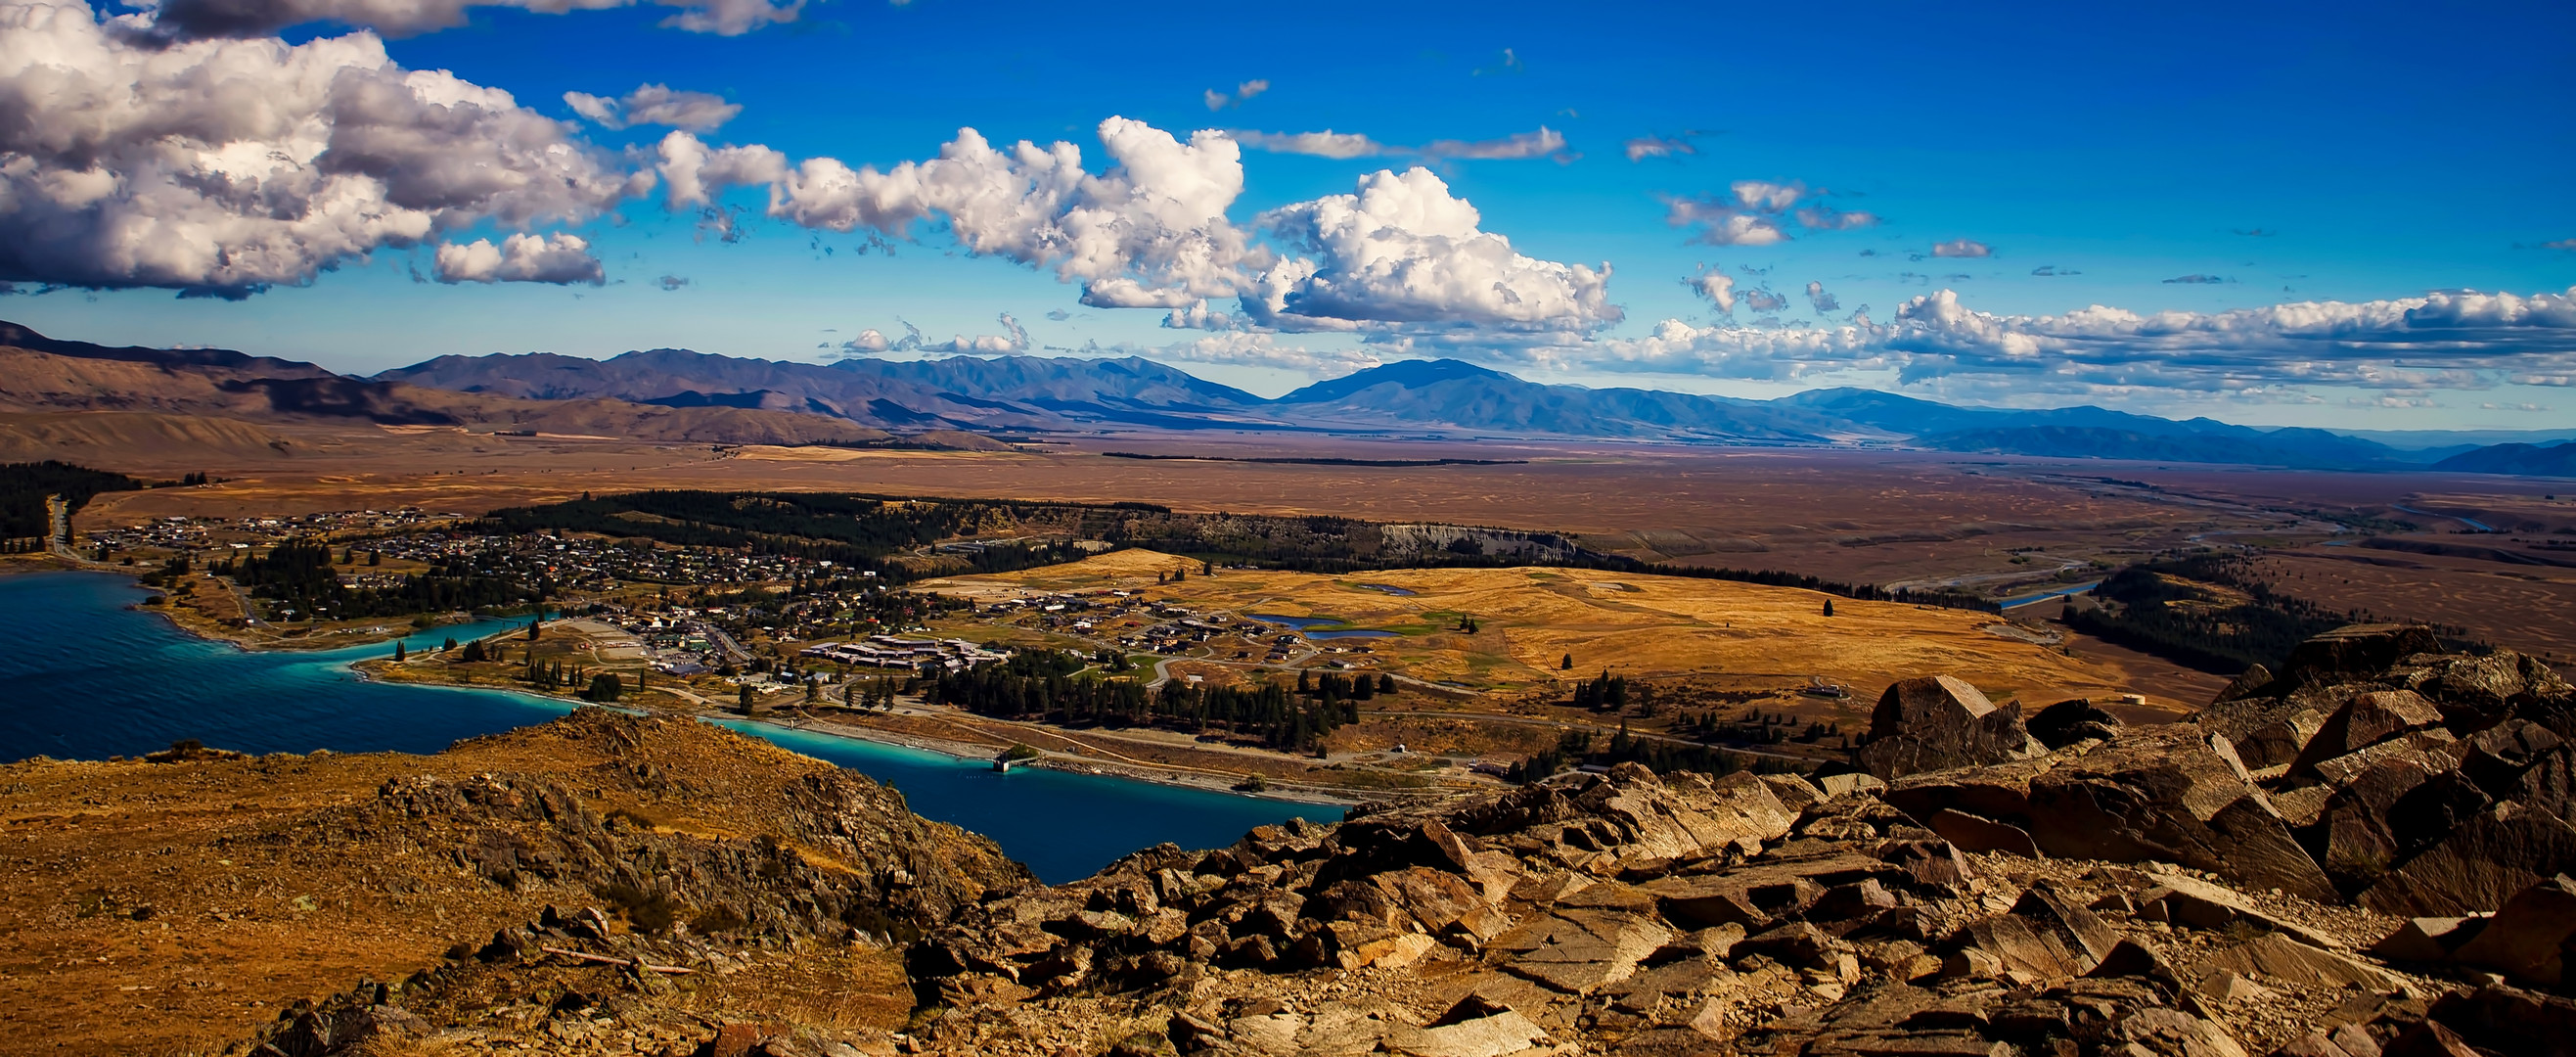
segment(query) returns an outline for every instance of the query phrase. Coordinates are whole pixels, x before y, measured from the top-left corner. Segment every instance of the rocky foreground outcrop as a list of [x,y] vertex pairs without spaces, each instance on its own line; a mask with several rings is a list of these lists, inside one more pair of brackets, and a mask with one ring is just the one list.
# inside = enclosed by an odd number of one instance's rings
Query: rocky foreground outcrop
[[[899,794],[865,777],[708,724],[585,710],[553,722],[461,743],[439,754],[241,754],[188,746],[133,761],[29,761],[0,765],[0,1027],[0,1053],[101,1054],[215,1053],[228,1043],[297,1055],[386,1045],[415,1033],[500,1038],[572,994],[672,1011],[665,1039],[682,1039],[703,1025],[648,993],[601,980],[617,966],[545,953],[545,947],[693,972],[644,972],[632,982],[718,1009],[758,1009],[796,991],[796,973],[877,974],[876,992],[902,995],[898,945],[946,922],[991,890],[1032,883],[991,841],[914,815]],[[874,999],[899,1024],[909,999]]]
[[[2022,716],[1939,680],[1901,684],[1883,707],[1861,760],[1888,775],[1656,775],[1632,764],[1432,806],[1356,810],[1343,824],[1262,826],[1228,849],[1147,848],[1071,885],[992,888],[901,949],[913,1016],[899,1031],[795,1015],[670,1020],[726,951],[561,910],[444,971],[466,980],[520,979],[518,1003],[596,1026],[659,1017],[676,1035],[555,1034],[561,1052],[840,1054],[855,1053],[1329,1055],[1978,1054],[2357,1057],[2576,1052],[2568,952],[2576,949],[2576,833],[2564,820],[2576,769],[2576,692],[2544,665],[2512,653],[2445,654],[2416,628],[2349,628],[2299,649],[2286,674],[2256,673],[2191,722],[2133,729],[2081,701]],[[381,988],[325,1006],[340,1017],[417,1018],[407,1036],[477,1051],[507,1048],[420,1016]],[[820,941],[811,916],[770,911],[765,942],[793,950]],[[544,990],[594,969],[617,994]]]

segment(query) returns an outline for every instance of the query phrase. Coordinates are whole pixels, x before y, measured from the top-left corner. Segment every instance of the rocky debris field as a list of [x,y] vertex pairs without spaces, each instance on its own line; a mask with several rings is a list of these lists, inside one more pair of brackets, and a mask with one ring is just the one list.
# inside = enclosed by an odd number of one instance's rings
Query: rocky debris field
[[[977,860],[977,846],[843,807],[818,771],[782,763],[775,778],[739,772],[729,788],[768,790],[762,825],[726,831],[718,812],[631,826],[579,784],[468,776],[385,782],[363,804],[309,820],[372,819],[356,846],[399,830],[485,886],[538,875],[586,878],[591,898],[560,899],[410,975],[293,1006],[232,1052],[318,1055],[518,1053],[837,1057],[862,1053],[1476,1057],[1669,1054],[2290,1057],[2576,1054],[2576,1005],[2562,967],[2576,928],[2576,836],[2564,818],[2576,759],[2576,691],[2545,666],[2511,653],[2445,654],[2418,628],[2356,626],[2305,644],[2283,673],[2251,672],[2190,722],[2135,728],[2080,700],[2023,715],[1952,679],[1906,680],[1886,692],[1852,771],[1824,776],[1655,774],[1633,764],[1431,805],[1358,808],[1342,824],[1261,826],[1227,849],[1145,848],[1084,881],[1045,887]],[[690,802],[686,766],[654,757],[672,819]],[[588,739],[647,722],[584,715]],[[593,773],[604,780],[644,762],[612,751]],[[401,829],[403,819],[461,819],[476,823]]]
[[1952,679],[1907,680],[1887,691],[1859,759],[1877,774],[1657,776],[1632,765],[1440,807],[1360,812],[1339,827],[1270,826],[1219,852],[1147,849],[1082,882],[986,900],[912,949],[908,964],[926,1014],[920,1043],[941,1052],[1500,1055],[1562,1053],[2339,1055],[2576,1052],[2576,1010],[2557,990],[2560,950],[2576,926],[2562,810],[2576,693],[2545,666],[2514,654],[2444,655],[2421,629],[2361,626],[2307,643],[2284,676],[2253,672],[2194,722],[2136,729],[2081,701],[2022,716]]

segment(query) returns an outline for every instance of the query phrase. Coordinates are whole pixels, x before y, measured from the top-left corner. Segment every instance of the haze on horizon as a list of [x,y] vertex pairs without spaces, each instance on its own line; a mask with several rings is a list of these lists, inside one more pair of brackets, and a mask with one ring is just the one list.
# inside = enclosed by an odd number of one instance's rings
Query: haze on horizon
[[958,0],[583,0],[160,0],[159,5],[0,0],[0,247],[1,315],[67,339],[157,345],[220,345],[365,373],[449,354],[542,351],[597,357],[657,346],[774,359],[972,354],[1141,355],[1268,396],[1386,361],[1454,356],[1536,380],[1760,397],[1849,384],[1960,404],[2106,407],[2179,417],[2355,429],[2550,429],[2576,424],[2576,203],[2565,192],[2576,130],[2535,118],[2576,93],[2576,11],[2532,2],[2457,20],[2390,5],[2111,13],[1878,5],[1779,23],[1740,11],[1518,6],[1316,7],[1303,19],[1329,35],[1178,5],[1100,11]]

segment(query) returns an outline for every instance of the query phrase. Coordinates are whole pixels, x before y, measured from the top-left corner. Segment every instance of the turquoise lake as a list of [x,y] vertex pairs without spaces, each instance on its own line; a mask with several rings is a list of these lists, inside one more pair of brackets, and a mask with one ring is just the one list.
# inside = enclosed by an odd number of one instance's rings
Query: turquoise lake
[[[129,608],[149,594],[124,577],[89,572],[0,576],[0,762],[37,757],[96,759],[155,751],[183,738],[245,752],[435,752],[458,740],[549,720],[570,710],[569,704],[516,693],[374,683],[358,678],[349,663],[392,653],[392,642],[308,654],[248,651],[184,634],[157,615]],[[724,722],[734,729],[868,775],[903,791],[913,811],[985,834],[1050,883],[1083,877],[1127,852],[1165,841],[1196,848],[1226,845],[1254,826],[1297,817],[1335,821],[1342,809],[1042,769],[995,773],[984,761],[747,723]],[[412,651],[513,626],[514,621],[497,620],[420,632],[405,640]]]

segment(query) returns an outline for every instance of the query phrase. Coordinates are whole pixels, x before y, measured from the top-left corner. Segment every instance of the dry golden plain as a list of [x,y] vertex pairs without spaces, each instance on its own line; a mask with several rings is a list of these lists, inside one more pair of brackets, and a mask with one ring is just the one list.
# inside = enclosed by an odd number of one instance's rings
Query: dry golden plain
[[[2120,560],[2205,533],[2277,529],[2296,520],[2279,513],[2116,486],[2054,467],[2019,467],[1928,453],[1739,449],[1574,442],[1405,442],[1211,434],[1092,437],[996,451],[731,447],[375,429],[300,437],[283,454],[155,445],[61,453],[102,467],[162,477],[205,471],[225,480],[212,486],[100,496],[82,515],[82,524],[118,524],[167,515],[269,515],[400,506],[466,514],[603,492],[658,488],[814,490],[906,495],[1160,504],[1180,511],[1342,516],[1377,521],[1433,521],[1574,533],[1589,546],[1649,560],[1727,567],[1787,569],[1847,582],[2006,589],[2099,559]],[[1372,460],[1482,459],[1485,465],[1391,466],[1223,461],[1281,457]],[[1146,460],[1108,457],[1108,450],[1216,457]]]
[[[1208,431],[1087,435],[990,451],[749,447],[474,434],[447,428],[260,426],[286,445],[200,443],[112,430],[27,451],[153,477],[205,471],[225,480],[208,486],[101,495],[77,519],[83,528],[171,515],[248,516],[407,506],[464,514],[606,492],[659,488],[800,490],[1089,502],[1147,501],[1180,510],[1447,522],[1569,533],[1591,548],[1684,565],[1785,570],[1848,583],[1959,587],[2004,597],[2087,580],[2097,568],[2180,547],[2243,542],[2309,561],[2358,554],[2356,548],[2314,546],[2337,534],[2322,518],[2342,518],[2384,533],[2400,520],[2455,534],[2463,516],[2547,538],[2576,525],[2576,490],[2561,482],[2433,473],[2329,473],[1908,452],[1725,448],[1573,441],[1399,440]],[[2483,629],[2491,642],[2566,655],[2576,651],[2576,608],[2563,604],[2559,571],[2408,554],[2393,564],[2333,581],[2318,602]],[[2158,663],[2129,666],[2186,699],[2203,696],[2205,679]],[[1228,459],[1489,460],[1481,465],[1393,466],[1232,461]],[[2295,594],[2328,581],[2315,576],[2277,584]],[[2078,652],[2126,653],[2078,638]],[[1112,450],[1189,458],[1115,459]]]
[[[2143,693],[2160,709],[2177,713],[2201,705],[2138,686],[2116,666],[1995,633],[1996,616],[1927,606],[1837,598],[1816,592],[1723,581],[1560,568],[1390,570],[1343,576],[1232,568],[1201,576],[1196,562],[1147,550],[1129,550],[1023,572],[926,581],[918,588],[990,601],[1033,594],[1138,589],[1157,601],[1196,611],[1336,619],[1352,628],[1396,631],[1393,638],[1328,640],[1324,645],[1368,645],[1362,668],[1509,696],[1602,672],[1642,679],[1698,678],[1744,688],[1794,689],[1815,676],[1851,687],[1850,706],[1862,714],[1888,684],[1906,677],[1947,674],[1968,680],[1998,701],[2017,697],[2032,709],[2064,698]],[[1157,584],[1155,574],[1184,567],[1192,574],[1178,583]],[[1456,630],[1462,617],[1476,622],[1474,634]],[[1369,583],[1413,592],[1398,596]],[[1574,670],[1559,668],[1570,653]]]

